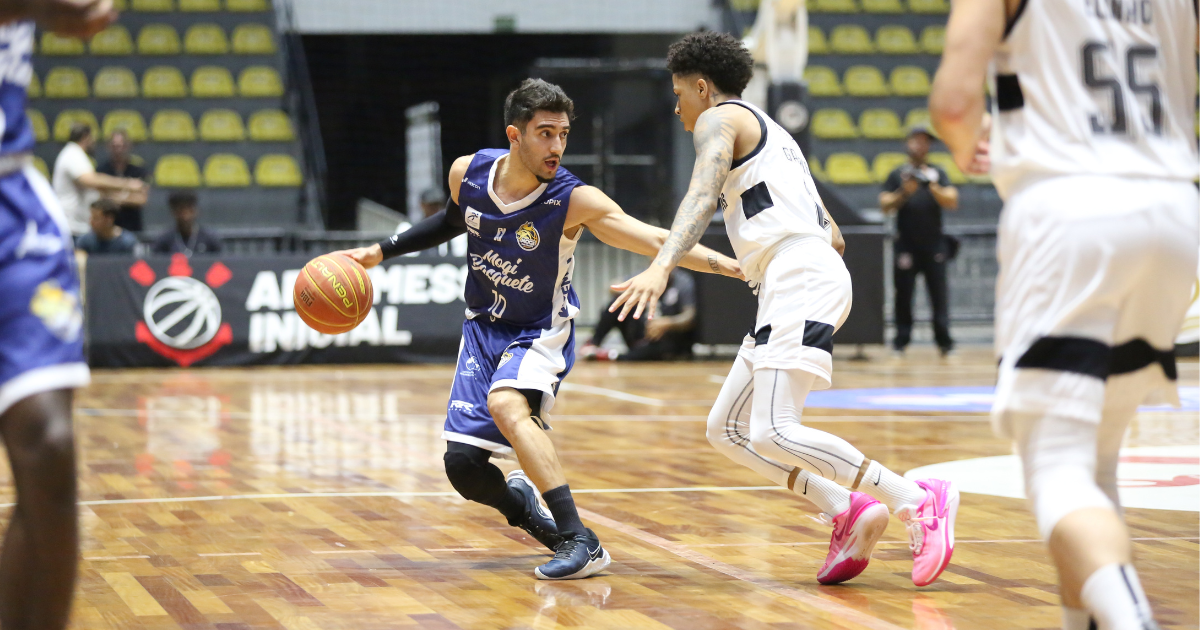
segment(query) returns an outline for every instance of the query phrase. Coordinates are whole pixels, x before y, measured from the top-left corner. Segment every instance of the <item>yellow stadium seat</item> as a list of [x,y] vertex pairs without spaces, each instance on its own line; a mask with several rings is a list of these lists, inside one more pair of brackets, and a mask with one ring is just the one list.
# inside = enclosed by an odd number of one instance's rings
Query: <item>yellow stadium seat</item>
[[78,38],[72,37],[63,37],[51,32],[46,32],[41,36],[40,54],[47,56],[78,55],[84,54],[85,50],[83,41]]
[[928,163],[939,167],[946,171],[951,183],[956,185],[963,184],[968,182],[967,178],[963,172],[959,169],[952,156],[946,152],[930,152],[925,159]]
[[295,160],[289,155],[283,154],[268,154],[259,158],[255,167],[255,179],[258,186],[271,187],[296,187],[302,184],[303,178],[299,167]]
[[816,179],[822,181],[827,181],[828,178],[819,160],[816,156],[806,157],[811,175]]
[[[238,54],[275,54],[276,48],[271,30],[266,26],[258,24],[240,24],[233,30],[232,39],[233,53]],[[810,53],[811,51],[811,38],[810,40]]]
[[879,52],[886,54],[915,54],[919,52],[913,33],[908,27],[901,25],[886,25],[879,28],[876,34],[876,41]]
[[931,127],[931,118],[928,109],[924,108],[915,108],[906,113],[904,124],[906,131],[919,126],[929,128]]
[[206,160],[204,168],[204,177],[205,185],[209,187],[245,187],[251,185],[251,179],[249,169],[244,159],[238,155],[230,154],[214,154]]
[[889,14],[904,13],[905,9],[900,0],[862,0],[863,11],[867,13],[884,13]]
[[46,179],[50,179],[50,173],[47,166],[45,160],[38,156],[33,156],[33,165]]
[[810,65],[805,68],[804,78],[808,86],[809,93],[814,96],[839,96],[843,95],[842,87],[835,72],[827,67]]
[[144,55],[172,55],[179,54],[181,49],[178,34],[173,27],[163,24],[152,24],[144,27],[139,31],[137,42],[138,53]]
[[843,54],[867,54],[875,52],[875,47],[868,32],[861,26],[853,24],[843,24],[834,28],[830,35],[830,46],[833,52]]
[[250,140],[264,142],[272,142],[291,141],[295,139],[295,135],[291,121],[281,110],[261,110],[251,115],[248,123]]
[[244,69],[239,76],[238,85],[240,95],[244,97],[273,97],[282,96],[283,92],[282,80],[277,72],[272,68],[264,66],[251,66]]
[[217,24],[206,23],[204,24],[195,24],[187,29],[184,40],[184,51],[188,54],[228,54],[229,46],[224,30]]
[[113,0],[113,8],[118,11],[126,11],[129,9],[127,0]]
[[201,141],[222,142],[241,141],[245,140],[245,130],[240,116],[237,112],[227,109],[216,109],[207,111],[200,117],[199,132]]
[[890,95],[890,91],[880,70],[873,66],[851,66],[846,72],[844,78],[845,91],[852,96],[862,96],[866,97]]
[[827,158],[825,166],[828,178],[832,183],[842,185],[857,185],[875,183],[863,156],[855,153],[834,153]]
[[885,182],[892,171],[904,164],[910,162],[906,154],[897,152],[884,152],[876,155],[872,165],[872,171],[875,178],[880,183]]
[[201,185],[200,167],[191,155],[169,154],[161,157],[155,165],[154,174],[154,183],[158,186],[172,188],[195,188]]
[[811,128],[813,135],[818,138],[829,139],[846,139],[859,137],[859,132],[849,114],[844,109],[828,108],[817,110],[813,116]]
[[179,10],[185,12],[216,12],[221,10],[221,5],[220,0],[179,0]]
[[122,25],[112,25],[100,32],[91,39],[89,46],[92,55],[129,55],[134,53],[134,47],[130,32]]
[[932,25],[925,27],[922,31],[920,41],[922,49],[927,53],[932,54],[941,54],[944,48],[945,32],[945,26],[941,25]]
[[137,98],[139,93],[137,79],[134,74],[129,68],[117,66],[107,66],[100,69],[93,80],[93,92],[96,98]]
[[268,0],[226,0],[226,10],[233,12],[262,12],[270,10],[270,4]]
[[201,66],[192,73],[191,84],[193,96],[200,98],[225,98],[235,96],[233,77],[227,68],[216,66]]
[[196,137],[195,127],[191,116],[186,111],[169,109],[156,112],[151,121],[151,137],[154,141],[165,142],[188,142],[195,141]]
[[947,0],[909,0],[909,10],[914,13],[929,14],[945,14],[949,13],[950,6]]
[[40,111],[32,109],[27,109],[26,114],[34,133],[36,142],[44,142],[49,140],[49,128],[46,120],[44,116]]
[[105,140],[109,139],[116,130],[123,130],[132,141],[141,142],[147,140],[147,130],[145,121],[142,115],[137,111],[121,109],[111,111],[104,116],[102,124],[102,135]]
[[144,98],[183,98],[187,96],[187,86],[179,69],[171,66],[156,66],[148,69],[143,76],[142,85],[142,90]]
[[90,111],[79,109],[67,109],[59,113],[56,118],[53,129],[54,140],[60,142],[65,142],[69,140],[71,126],[77,123],[86,123],[92,128],[93,134],[98,133],[99,127],[95,117]]
[[808,50],[809,54],[829,54],[829,46],[824,32],[819,26],[808,25]]
[[87,98],[89,94],[88,81],[83,71],[76,67],[63,66],[51,69],[47,76],[45,83],[45,97],[50,98]]
[[855,0],[815,0],[814,12],[829,13],[857,13],[859,10]]
[[131,0],[131,9],[135,11],[152,12],[171,12],[175,9],[173,0]]
[[31,73],[30,82],[26,90],[29,98],[41,98],[43,94],[41,83],[37,74],[36,71]]
[[898,96],[928,96],[930,89],[930,78],[924,69],[917,66],[898,66],[891,72],[891,89]]
[[899,139],[904,137],[905,133],[895,112],[889,109],[867,109],[860,115],[859,126],[864,137],[872,139]]

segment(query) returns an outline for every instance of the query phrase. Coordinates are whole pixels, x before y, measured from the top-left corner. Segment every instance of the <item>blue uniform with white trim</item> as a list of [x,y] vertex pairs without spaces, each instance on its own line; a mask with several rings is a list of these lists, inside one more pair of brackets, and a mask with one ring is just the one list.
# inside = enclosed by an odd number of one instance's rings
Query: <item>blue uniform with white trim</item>
[[90,377],[83,355],[83,320],[70,229],[51,187],[31,163],[34,133],[25,113],[28,86],[32,75],[31,57],[35,25],[28,20],[0,26],[0,206],[0,278],[4,278],[4,293],[0,303],[0,415],[17,402],[37,393],[86,385]]
[[476,152],[460,186],[458,203],[467,226],[469,272],[465,289],[467,312],[457,369],[448,407],[444,439],[470,444],[500,453],[512,452],[487,410],[487,395],[494,389],[504,387],[542,392],[541,411],[550,411],[560,383],[574,364],[574,318],[579,310],[579,300],[571,285],[575,247],[582,230],[570,239],[563,232],[572,191],[585,183],[560,166],[553,181],[538,187],[525,198],[506,205],[494,192],[493,183],[499,164],[508,157],[508,150],[490,149]]

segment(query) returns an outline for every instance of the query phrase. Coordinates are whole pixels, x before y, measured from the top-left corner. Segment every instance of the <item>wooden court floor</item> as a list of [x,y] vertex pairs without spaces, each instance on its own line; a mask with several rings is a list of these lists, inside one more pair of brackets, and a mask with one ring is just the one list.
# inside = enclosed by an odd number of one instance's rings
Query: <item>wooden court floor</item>
[[[830,531],[812,520],[813,506],[716,454],[704,437],[704,418],[729,365],[724,361],[679,364],[579,364],[553,414],[553,436],[586,523],[600,535],[614,560],[609,570],[591,580],[539,583],[530,572],[548,557],[542,548],[490,509],[457,498],[442,473],[440,429],[453,370],[452,365],[101,371],[76,401],[84,539],[74,629],[332,629],[670,628],[674,630],[844,628],[939,630],[985,628],[1057,628],[1060,619],[1054,574],[1022,500],[964,493],[954,561],[938,583],[918,589],[910,581],[911,558],[903,528],[893,521],[867,572],[846,586],[822,587],[815,583]],[[809,409],[805,417],[901,472],[926,464],[1011,453],[1008,445],[993,436],[985,415]],[[1196,512],[1131,508],[1128,512],[1140,574],[1164,628],[1197,628],[1200,537]],[[946,364],[918,350],[908,360],[836,361],[835,385],[839,388],[993,384],[994,365],[987,350],[977,348]],[[1131,433],[1135,447],[1198,443],[1197,413],[1142,413]],[[1196,363],[1182,364],[1183,383],[1197,383]],[[12,495],[6,465],[1,481]]]

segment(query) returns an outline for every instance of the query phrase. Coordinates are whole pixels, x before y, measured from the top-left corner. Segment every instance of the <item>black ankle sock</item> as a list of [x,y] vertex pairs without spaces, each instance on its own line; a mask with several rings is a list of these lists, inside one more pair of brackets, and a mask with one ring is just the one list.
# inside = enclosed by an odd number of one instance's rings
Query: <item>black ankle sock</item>
[[543,497],[556,522],[559,533],[564,536],[568,537],[574,534],[586,534],[586,529],[581,522],[568,484],[551,489],[543,493]]

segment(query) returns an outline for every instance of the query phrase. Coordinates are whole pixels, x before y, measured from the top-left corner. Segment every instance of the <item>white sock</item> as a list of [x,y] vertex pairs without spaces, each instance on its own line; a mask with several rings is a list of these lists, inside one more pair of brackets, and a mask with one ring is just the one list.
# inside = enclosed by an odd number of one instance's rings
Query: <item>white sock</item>
[[894,512],[902,506],[909,505],[919,506],[926,500],[926,491],[914,482],[906,479],[892,472],[883,466],[877,460],[872,460],[860,483],[858,490],[864,492],[886,504],[890,510]]
[[1089,626],[1091,621],[1091,616],[1087,610],[1070,608],[1064,606],[1061,608],[1062,614],[1062,626],[1063,630],[1089,630]]
[[820,476],[812,474],[804,470],[800,470],[795,480],[793,491],[797,494],[806,498],[815,504],[823,512],[832,517],[836,516],[849,509],[851,500],[851,495],[849,491],[841,486]]
[[1143,630],[1152,620],[1152,613],[1134,567],[1126,564],[1111,564],[1100,568],[1087,578],[1081,591],[1081,599],[1100,630]]

